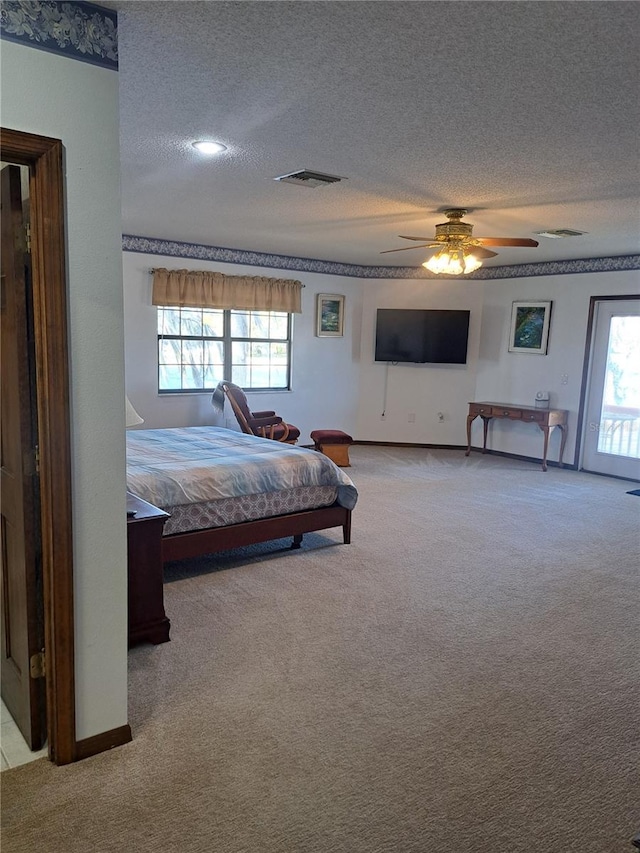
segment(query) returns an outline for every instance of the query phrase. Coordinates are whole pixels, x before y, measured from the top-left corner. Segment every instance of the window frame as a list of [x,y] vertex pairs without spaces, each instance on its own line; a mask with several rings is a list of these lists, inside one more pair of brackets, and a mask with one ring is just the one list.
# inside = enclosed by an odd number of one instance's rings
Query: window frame
[[[283,311],[269,311],[249,309],[215,309],[223,312],[223,336],[186,335],[166,334],[157,331],[156,336],[157,384],[158,395],[195,394],[211,394],[215,389],[217,382],[211,387],[164,389],[160,388],[160,346],[162,341],[169,340],[186,341],[221,342],[223,351],[223,374],[225,378],[233,376],[232,352],[234,343],[278,343],[284,345],[287,351],[286,386],[241,386],[245,390],[251,392],[278,392],[291,390],[293,330],[293,313]],[[286,338],[259,338],[243,336],[231,336],[232,314],[235,310],[241,313],[253,313],[286,315],[287,321]],[[194,306],[157,306],[156,321],[156,329],[158,329],[159,311],[166,310],[192,311],[197,310],[211,310]]]

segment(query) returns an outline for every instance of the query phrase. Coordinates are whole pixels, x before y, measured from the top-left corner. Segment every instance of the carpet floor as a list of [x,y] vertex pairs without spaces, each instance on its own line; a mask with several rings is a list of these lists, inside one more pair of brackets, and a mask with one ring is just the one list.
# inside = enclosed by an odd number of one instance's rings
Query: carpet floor
[[339,529],[306,536],[301,551],[289,551],[284,541],[172,565],[166,572],[165,599],[172,626],[171,643],[134,648],[129,654],[131,744],[60,769],[43,760],[2,773],[2,853],[151,853],[573,853],[631,853],[631,839],[640,828],[640,648],[638,631],[640,508],[623,481],[496,457],[442,450],[353,446],[351,474],[361,495],[353,517],[352,545],[343,546]]

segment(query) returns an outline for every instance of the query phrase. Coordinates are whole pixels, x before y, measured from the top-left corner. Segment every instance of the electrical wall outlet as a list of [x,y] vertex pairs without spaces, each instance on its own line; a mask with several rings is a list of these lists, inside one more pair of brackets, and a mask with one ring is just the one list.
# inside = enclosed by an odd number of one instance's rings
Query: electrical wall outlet
[[439,423],[443,423],[445,419],[444,415],[442,412],[438,412],[437,415],[437,419]]
[[569,381],[569,375],[565,373],[561,375],[560,380],[561,384],[563,385],[567,385]]
[[386,412],[382,412],[380,415],[380,418],[382,421],[386,420]]
[[411,412],[409,413],[408,414],[408,423],[415,423],[416,421],[416,414],[412,412]]

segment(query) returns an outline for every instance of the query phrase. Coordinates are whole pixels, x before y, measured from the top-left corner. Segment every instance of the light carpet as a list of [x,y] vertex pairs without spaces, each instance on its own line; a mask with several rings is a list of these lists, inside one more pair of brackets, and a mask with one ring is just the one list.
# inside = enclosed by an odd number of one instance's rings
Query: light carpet
[[122,851],[212,853],[628,853],[640,823],[638,762],[640,755],[640,649],[638,635],[640,510],[623,481],[497,457],[438,450],[353,446],[351,474],[361,494],[353,518],[353,544],[344,547],[339,529],[307,536],[301,551],[288,551],[282,542],[171,566],[164,588],[173,641],[158,647],[143,646],[130,651],[130,720],[135,738],[131,744],[62,769],[44,760],[2,773],[3,853],[114,853]]

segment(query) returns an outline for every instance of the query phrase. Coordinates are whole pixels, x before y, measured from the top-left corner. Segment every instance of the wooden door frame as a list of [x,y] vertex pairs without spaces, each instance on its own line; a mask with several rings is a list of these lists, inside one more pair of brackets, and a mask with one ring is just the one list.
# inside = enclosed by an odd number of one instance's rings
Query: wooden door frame
[[75,730],[75,684],[71,462],[69,399],[69,375],[65,255],[63,146],[62,141],[0,127],[0,155],[3,161],[29,167],[31,241],[38,422],[38,441],[40,452],[40,478],[45,651],[46,655],[46,704],[49,757],[59,765],[73,762],[78,757]]

